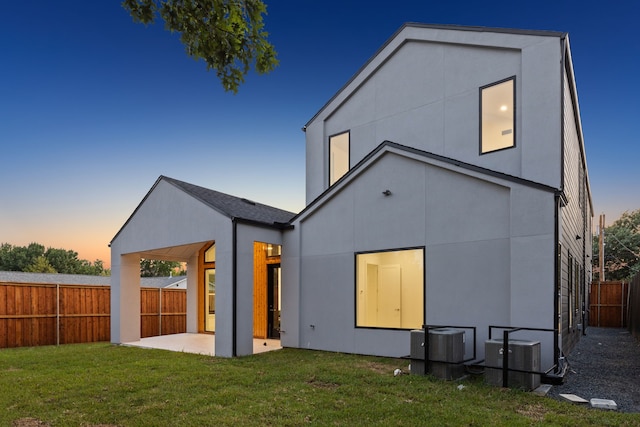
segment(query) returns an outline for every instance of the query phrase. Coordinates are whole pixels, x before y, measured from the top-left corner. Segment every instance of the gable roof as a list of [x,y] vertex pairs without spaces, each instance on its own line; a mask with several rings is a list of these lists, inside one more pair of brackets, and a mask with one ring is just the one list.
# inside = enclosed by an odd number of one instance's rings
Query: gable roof
[[295,213],[287,211],[260,203],[247,199],[234,196],[192,184],[172,178],[160,175],[152,187],[124,224],[112,239],[112,243],[126,226],[145,201],[158,185],[162,181],[166,182],[203,203],[214,210],[234,221],[238,221],[276,228],[283,228],[287,227],[289,222],[295,215]]
[[160,176],[159,180],[163,180],[172,184],[224,215],[232,219],[236,219],[268,225],[277,225],[286,224],[296,214],[284,210],[266,205],[247,199],[234,196],[164,176]]
[[507,174],[482,167],[437,154],[432,153],[412,147],[386,140],[380,144],[347,172],[337,181],[312,201],[299,213],[291,219],[291,223],[313,210],[333,193],[339,191],[343,188],[348,185],[352,178],[365,170],[379,158],[386,153],[394,153],[418,159],[425,162],[432,162],[439,163],[448,167],[466,171],[466,173],[475,174],[486,177],[505,181],[555,194],[561,194],[561,190],[544,184]]
[[[471,26],[427,24],[411,22],[402,25],[353,75],[321,108],[302,128],[303,131],[336,100],[341,97],[354,82],[359,81],[358,85],[367,79],[369,75],[374,74],[377,67],[367,70],[373,63],[378,61],[383,62],[389,57],[393,55],[395,48],[385,52],[390,46],[396,44],[401,45],[408,41],[423,40],[429,40],[421,36],[416,36],[416,31],[429,30],[436,30],[441,36],[447,32],[468,32],[479,33],[477,38],[481,38],[481,33],[489,33],[519,36],[552,37],[564,40],[568,37],[568,33],[555,31],[541,30],[528,30],[503,28]],[[462,43],[459,39],[454,38],[446,42],[449,43]]]

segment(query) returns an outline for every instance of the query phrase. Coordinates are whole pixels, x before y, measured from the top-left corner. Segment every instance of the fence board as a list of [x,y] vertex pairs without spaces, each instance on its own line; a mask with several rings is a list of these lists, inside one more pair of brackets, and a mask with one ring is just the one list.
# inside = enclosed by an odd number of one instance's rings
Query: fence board
[[169,289],[165,290],[162,290],[162,324],[161,326],[163,335],[186,332],[186,292],[180,290]]
[[153,336],[157,336],[161,334],[160,329],[159,317],[160,315],[160,308],[159,301],[160,293],[159,289],[153,288],[141,288],[141,337],[143,338]]
[[[47,345],[56,344],[59,335],[59,344],[106,341],[110,341],[110,286],[0,283],[0,348]],[[156,288],[142,288],[141,293],[141,324],[148,324],[142,337],[159,335],[162,326],[162,334],[186,332],[186,290],[160,290]],[[164,299],[160,308],[160,298]]]
[[[7,335],[8,321],[0,318],[0,348],[7,348],[8,346]],[[0,286],[0,313],[7,313],[7,288],[3,286]]]

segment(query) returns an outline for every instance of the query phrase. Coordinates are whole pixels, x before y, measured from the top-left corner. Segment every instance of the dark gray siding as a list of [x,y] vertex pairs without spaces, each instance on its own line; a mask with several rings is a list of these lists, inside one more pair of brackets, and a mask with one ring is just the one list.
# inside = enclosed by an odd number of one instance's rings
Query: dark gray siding
[[561,241],[560,284],[561,289],[559,310],[561,315],[560,330],[562,338],[562,348],[566,355],[571,351],[580,338],[584,327],[583,310],[586,305],[586,288],[591,276],[591,211],[588,193],[587,176],[578,121],[576,119],[577,111],[572,94],[574,94],[568,77],[565,72],[564,81],[564,104],[563,108],[564,166],[563,188],[566,202],[561,207]]

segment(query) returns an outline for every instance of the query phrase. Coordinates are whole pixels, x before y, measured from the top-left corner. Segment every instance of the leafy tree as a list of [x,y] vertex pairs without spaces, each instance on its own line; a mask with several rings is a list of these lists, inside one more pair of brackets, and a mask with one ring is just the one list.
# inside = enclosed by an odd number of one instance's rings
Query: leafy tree
[[168,277],[171,275],[175,276],[187,274],[182,268],[182,264],[180,262],[172,261],[167,261],[148,259],[141,259],[140,264],[140,273],[141,277]]
[[38,257],[44,256],[45,249],[44,246],[37,243],[30,243],[27,247],[14,246],[4,242],[0,247],[0,270],[5,271],[22,271],[26,268],[34,263]]
[[48,248],[44,256],[57,272],[68,274],[77,274],[82,262],[78,259],[78,253],[71,250]]
[[104,268],[103,260],[97,259],[92,264],[88,261],[82,259],[83,267],[80,274],[110,276],[110,270]]
[[50,248],[45,249],[43,245],[36,243],[32,243],[25,247],[17,246],[13,246],[7,243],[0,244],[0,271],[17,271],[74,274],[105,275],[109,275],[110,271],[104,269],[102,260],[96,260],[93,264],[86,260],[79,259],[76,251],[69,250]]
[[24,270],[25,272],[44,273],[58,273],[55,269],[48,261],[44,256],[38,256],[32,265],[27,266]]
[[[604,228],[604,238],[605,242],[604,255],[605,280],[631,280],[636,274],[640,273],[640,209],[630,212],[624,212],[621,217],[610,226]],[[600,260],[600,255],[598,249],[598,236],[594,236],[593,252],[594,260],[594,267],[598,267]]]
[[266,5],[260,0],[123,0],[122,5],[130,14],[135,22],[146,24],[154,23],[158,15],[165,23],[165,28],[170,31],[179,33],[181,41],[185,46],[188,55],[197,60],[202,59],[207,63],[207,70],[214,69],[225,90],[237,93],[239,85],[244,82],[244,77],[253,66],[258,73],[263,74],[272,71],[278,64],[274,47],[267,40],[268,34],[264,29],[263,16],[266,12]]

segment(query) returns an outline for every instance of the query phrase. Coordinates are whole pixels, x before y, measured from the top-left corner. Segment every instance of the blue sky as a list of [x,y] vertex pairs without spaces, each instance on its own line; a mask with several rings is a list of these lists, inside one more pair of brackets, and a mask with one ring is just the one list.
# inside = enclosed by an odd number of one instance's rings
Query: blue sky
[[301,128],[404,22],[413,22],[564,31],[570,34],[596,219],[603,212],[609,225],[623,212],[640,208],[640,142],[637,137],[640,117],[640,35],[636,30],[640,12],[638,0],[588,1],[439,1],[421,0],[391,1],[269,1],[266,24],[281,64],[271,75],[250,75],[237,96],[223,91],[214,73],[206,71],[205,64],[187,57],[177,35],[166,32],[161,23],[147,27],[134,23],[118,1],[57,0],[22,0],[3,4],[0,20],[0,241],[22,246],[34,241],[52,247],[76,250],[82,259],[111,261],[107,245],[161,174],[297,212],[304,207],[304,135]]

